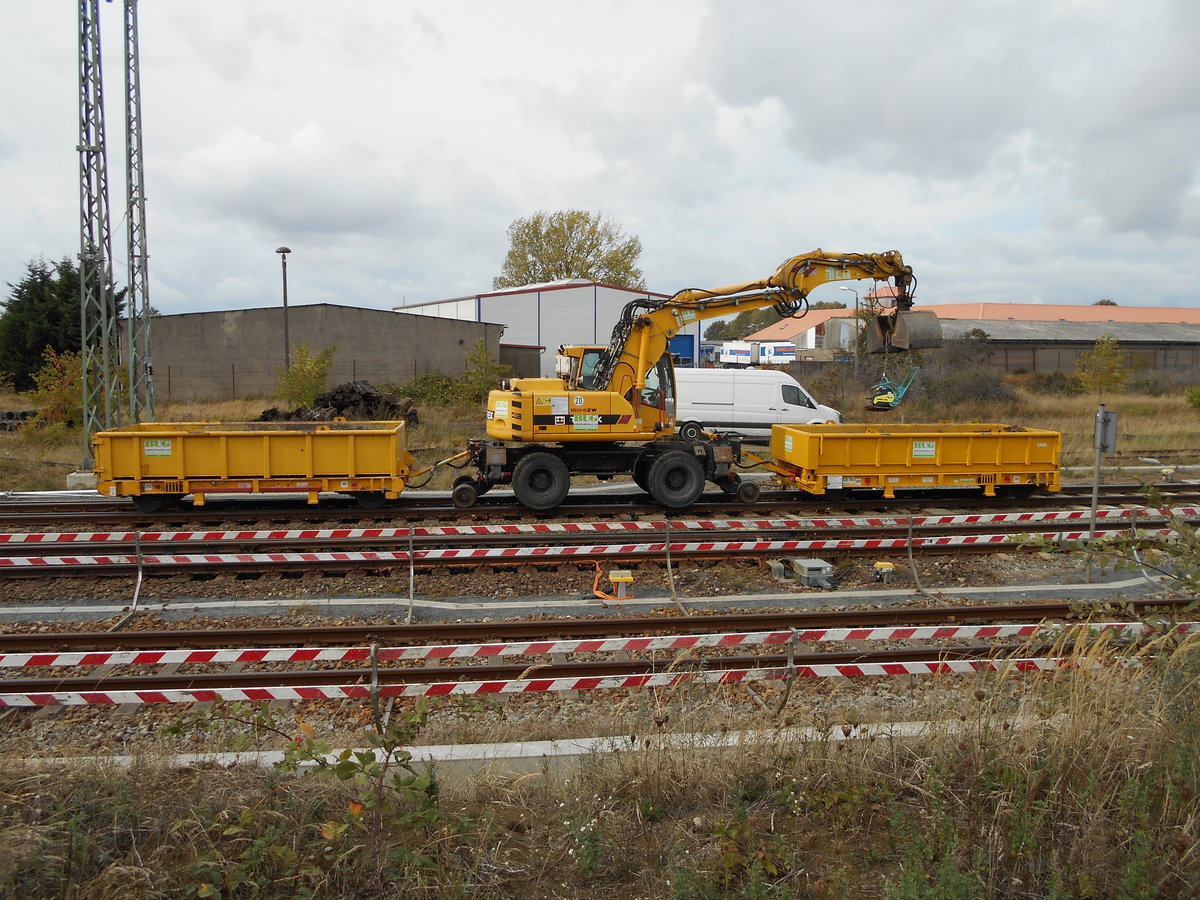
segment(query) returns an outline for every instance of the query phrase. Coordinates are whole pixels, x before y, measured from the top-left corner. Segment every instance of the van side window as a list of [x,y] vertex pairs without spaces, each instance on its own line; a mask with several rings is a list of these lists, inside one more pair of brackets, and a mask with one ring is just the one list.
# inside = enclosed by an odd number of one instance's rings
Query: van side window
[[802,406],[810,408],[815,408],[812,401],[797,386],[789,384],[782,384],[782,397],[785,404],[796,406]]

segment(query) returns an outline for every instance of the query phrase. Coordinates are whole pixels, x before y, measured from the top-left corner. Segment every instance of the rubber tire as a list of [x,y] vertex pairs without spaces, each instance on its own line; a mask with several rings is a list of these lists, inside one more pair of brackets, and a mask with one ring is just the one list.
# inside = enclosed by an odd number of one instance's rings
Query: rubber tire
[[1012,485],[1007,487],[1005,493],[1009,496],[1015,499],[1028,499],[1034,495],[1038,489],[1038,485],[1034,484],[1023,484],[1021,485]]
[[566,463],[554,454],[536,451],[521,458],[513,469],[512,487],[517,500],[527,508],[539,511],[552,509],[560,505],[567,495],[570,485],[570,476]]
[[386,497],[384,493],[380,491],[359,491],[352,494],[359,508],[366,510],[377,510],[383,507],[386,501]]
[[751,504],[757,501],[761,492],[761,488],[757,481],[742,480],[737,487],[736,494],[738,501],[747,504]]
[[652,464],[652,460],[647,460],[645,456],[641,456],[635,463],[631,473],[634,483],[646,493],[650,493],[649,482],[649,469]]
[[679,437],[685,441],[694,442],[699,441],[703,435],[703,430],[700,424],[692,421],[688,421],[679,426],[677,432]]
[[455,484],[451,493],[451,497],[454,507],[461,509],[467,509],[472,508],[476,504],[479,494],[474,480],[469,479]]
[[682,451],[670,451],[658,457],[652,464],[649,471],[649,483],[651,496],[662,506],[669,509],[680,509],[692,505],[702,494],[705,481],[703,467],[695,455]]

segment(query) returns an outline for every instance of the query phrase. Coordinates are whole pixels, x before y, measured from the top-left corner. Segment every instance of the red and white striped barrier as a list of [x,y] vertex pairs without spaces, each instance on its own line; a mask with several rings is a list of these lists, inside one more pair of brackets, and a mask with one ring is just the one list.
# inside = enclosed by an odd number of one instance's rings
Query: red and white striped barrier
[[[384,647],[376,648],[374,657],[380,661],[417,661],[467,659],[488,659],[507,656],[566,655],[594,653],[679,651],[697,649],[784,645],[794,642],[821,643],[856,641],[1029,638],[1038,635],[1074,630],[1109,631],[1130,634],[1143,634],[1148,627],[1142,622],[1110,622],[1102,623],[1016,623],[997,625],[907,626],[809,629],[610,638]],[[349,647],[242,649],[195,649],[16,653],[0,654],[0,668],[129,665],[345,662],[360,662],[372,659],[372,647]],[[1200,623],[1182,623],[1172,628],[1172,633],[1182,634],[1200,630]]]
[[[425,563],[482,562],[514,562],[540,560],[599,559],[607,557],[654,556],[670,551],[673,555],[728,554],[756,554],[847,551],[878,551],[967,546],[1004,546],[1028,539],[1079,541],[1088,537],[1088,530],[1038,533],[967,535],[903,538],[760,541],[718,541],[597,545],[490,548],[445,548],[413,551],[412,560]],[[0,572],[43,568],[65,570],[100,567],[137,566],[150,569],[178,566],[215,566],[293,564],[376,564],[387,566],[408,564],[408,551],[304,552],[166,554],[133,555],[0,557]],[[1171,533],[1165,530],[1147,530],[1146,535]]]
[[[610,534],[660,532],[669,528],[673,531],[758,530],[806,530],[834,528],[925,527],[963,525],[1049,524],[1090,520],[1090,511],[1085,510],[905,517],[868,517],[793,519],[769,519],[669,520],[618,522],[505,524],[394,528],[355,528],[215,531],[163,531],[61,532],[0,534],[0,544],[86,544],[131,543],[138,539],[145,544],[332,540],[403,539],[409,536],[425,538],[540,534],[553,535]],[[1097,521],[1122,523],[1174,515],[1184,518],[1200,517],[1200,508],[1185,507],[1174,509],[1103,509],[1097,511]]]
[[[667,688],[687,684],[725,684],[794,678],[854,678],[903,675],[973,674],[981,672],[1034,672],[1081,665],[1071,658],[1039,658],[917,661],[870,664],[834,664],[703,671],[678,671],[654,674],[489,681],[446,682],[380,686],[376,692],[379,697],[419,698],[462,695],[519,694],[649,687]],[[0,693],[0,707],[25,707],[239,701],[304,700],[369,698],[372,694],[371,686],[359,684],[335,684],[324,686],[138,691],[51,692],[22,694]]]

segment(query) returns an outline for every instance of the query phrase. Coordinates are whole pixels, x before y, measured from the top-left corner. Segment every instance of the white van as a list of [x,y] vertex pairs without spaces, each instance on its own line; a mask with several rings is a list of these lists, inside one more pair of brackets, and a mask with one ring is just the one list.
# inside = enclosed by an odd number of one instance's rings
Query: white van
[[676,385],[676,430],[683,438],[696,439],[702,431],[737,431],[749,437],[769,438],[771,426],[775,424],[802,424],[841,423],[841,414],[833,408],[819,404],[806,389],[787,373],[768,369],[705,368],[680,368],[674,370]]

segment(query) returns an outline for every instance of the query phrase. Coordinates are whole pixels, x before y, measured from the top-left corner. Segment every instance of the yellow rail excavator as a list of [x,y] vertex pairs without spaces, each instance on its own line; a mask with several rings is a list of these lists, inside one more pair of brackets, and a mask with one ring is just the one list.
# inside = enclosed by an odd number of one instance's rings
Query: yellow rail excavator
[[553,509],[567,497],[572,475],[591,475],[603,480],[627,473],[662,506],[678,510],[696,502],[707,480],[746,503],[757,499],[758,485],[741,479],[735,469],[741,459],[741,438],[735,434],[677,433],[675,417],[675,381],[668,347],[670,339],[689,323],[771,306],[783,316],[797,318],[808,312],[808,294],[827,282],[868,279],[895,284],[895,311],[868,320],[868,343],[873,353],[941,346],[941,326],[934,312],[912,310],[915,277],[898,252],[833,254],[818,250],[789,258],[765,279],[709,289],[684,289],[666,300],[639,299],[626,304],[607,347],[562,347],[553,378],[516,378],[489,393],[486,418],[488,440],[470,440],[466,453],[477,474],[460,476],[452,489],[455,504],[466,509],[495,484],[510,484],[519,502],[534,510]]

